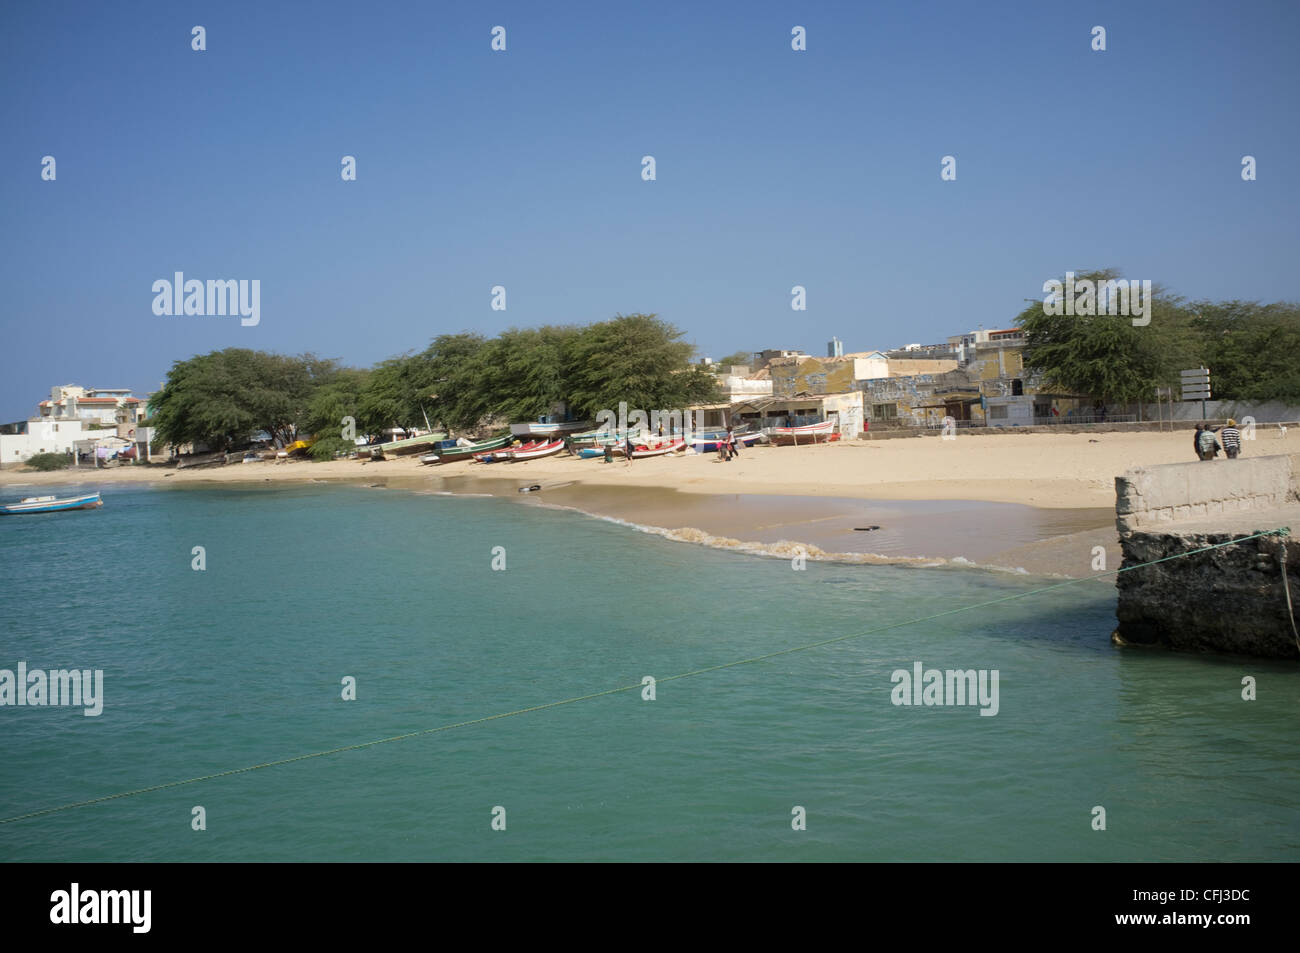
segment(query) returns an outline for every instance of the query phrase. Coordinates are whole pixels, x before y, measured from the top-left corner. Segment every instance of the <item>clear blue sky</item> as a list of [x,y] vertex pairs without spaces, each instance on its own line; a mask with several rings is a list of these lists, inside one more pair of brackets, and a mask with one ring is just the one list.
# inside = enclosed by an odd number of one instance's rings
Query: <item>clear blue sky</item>
[[[656,312],[685,330],[704,356],[776,346],[820,353],[834,334],[852,351],[934,341],[977,326],[1005,326],[1049,276],[1107,265],[1195,298],[1299,299],[1300,3],[1288,2],[1036,3],[355,3],[9,3],[0,8],[0,263],[4,372],[0,377],[0,421],[28,417],[53,383],[155,390],[173,361],[227,345],[319,354],[362,365],[424,346],[436,333],[600,320],[619,313]],[[246,328],[233,318],[154,316],[152,282],[180,270],[188,277],[261,279],[261,325]],[[507,27],[507,52],[489,50],[491,27]],[[341,181],[340,158],[357,156],[358,181]],[[957,181],[940,182],[940,158],[957,157]],[[490,310],[491,286],[507,287],[508,311]],[[1244,154],[1258,158],[1258,182],[1240,180]],[[808,288],[808,311],[790,310],[790,288]],[[1091,52],[1090,29],[1106,26],[1108,51]],[[808,51],[790,50],[793,25],[807,27]],[[207,51],[190,50],[193,25],[207,27]],[[658,181],[640,179],[644,154],[656,156]],[[42,156],[56,157],[57,181],[41,181]]]

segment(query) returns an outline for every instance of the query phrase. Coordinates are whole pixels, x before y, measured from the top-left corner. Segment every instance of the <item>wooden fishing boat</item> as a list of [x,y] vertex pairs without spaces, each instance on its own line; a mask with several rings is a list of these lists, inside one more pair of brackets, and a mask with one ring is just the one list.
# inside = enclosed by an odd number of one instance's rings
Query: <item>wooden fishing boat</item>
[[517,446],[509,446],[475,456],[475,461],[488,464],[508,461],[513,453],[519,451],[529,451],[542,446],[545,441],[531,441]]
[[819,423],[795,427],[774,427],[769,430],[768,435],[772,443],[779,446],[788,445],[800,445],[827,442],[838,437],[834,420],[826,420]]
[[592,421],[557,421],[550,417],[544,417],[538,420],[526,423],[512,424],[510,430],[512,435],[519,438],[526,437],[553,439],[585,430],[591,426]]
[[447,447],[427,456],[437,456],[440,463],[452,462],[466,459],[504,448],[512,438],[508,433],[472,444]]
[[62,498],[51,496],[28,497],[15,504],[0,505],[0,515],[15,515],[33,513],[44,513],[71,510],[100,508],[103,504],[99,491],[92,494],[74,497]]
[[685,448],[685,440],[679,439],[657,446],[634,446],[631,453],[632,459],[665,455]]
[[512,450],[505,453],[506,458],[511,462],[520,462],[549,456],[564,450],[564,440],[556,440],[551,442],[529,447],[523,447]]
[[359,447],[360,451],[369,450],[372,454],[376,448],[383,454],[405,455],[433,449],[431,445],[446,439],[446,434],[438,432],[379,444],[372,444]]
[[[720,444],[725,441],[725,433],[720,435],[712,435],[705,437],[692,438],[691,445],[698,453],[709,453],[716,452]],[[763,439],[765,434],[759,432],[752,433],[734,433],[735,441],[744,447],[749,447]]]

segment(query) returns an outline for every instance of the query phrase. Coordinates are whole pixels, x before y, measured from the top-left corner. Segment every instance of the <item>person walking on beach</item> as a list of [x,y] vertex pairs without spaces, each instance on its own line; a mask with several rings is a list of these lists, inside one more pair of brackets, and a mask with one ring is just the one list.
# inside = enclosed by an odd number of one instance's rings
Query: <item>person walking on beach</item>
[[1201,460],[1206,461],[1212,461],[1219,452],[1221,448],[1215,436],[1214,430],[1207,424],[1202,430],[1199,437],[1199,448]]
[[632,444],[630,433],[625,436],[625,445],[626,467],[630,468],[632,460],[633,444]]
[[1241,445],[1241,435],[1235,419],[1229,419],[1226,426],[1220,432],[1220,437],[1222,441],[1222,445],[1228,459],[1236,459],[1240,453]]
[[738,456],[739,443],[730,425],[727,430],[726,440],[728,444],[728,458]]
[[1199,459],[1204,459],[1201,453],[1200,438],[1203,428],[1203,424],[1196,424],[1195,431],[1193,437],[1193,449]]
[[606,443],[604,446],[604,452],[603,461],[606,465],[612,463],[613,455],[613,449],[612,444]]

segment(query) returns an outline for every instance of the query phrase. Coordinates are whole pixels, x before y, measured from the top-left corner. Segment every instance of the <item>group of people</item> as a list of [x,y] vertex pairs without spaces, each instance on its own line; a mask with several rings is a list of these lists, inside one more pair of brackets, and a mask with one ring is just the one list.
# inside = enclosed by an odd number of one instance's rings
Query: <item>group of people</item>
[[1194,436],[1194,449],[1199,459],[1203,461],[1213,460],[1222,450],[1230,460],[1238,457],[1241,449],[1241,434],[1234,419],[1229,419],[1226,426],[1217,432],[1208,424],[1197,424]]

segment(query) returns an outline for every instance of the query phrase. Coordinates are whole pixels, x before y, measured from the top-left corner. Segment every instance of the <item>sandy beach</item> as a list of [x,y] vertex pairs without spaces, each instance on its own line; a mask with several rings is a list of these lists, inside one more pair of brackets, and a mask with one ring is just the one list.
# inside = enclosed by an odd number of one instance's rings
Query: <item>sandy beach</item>
[[[254,463],[181,471],[159,466],[37,473],[14,469],[0,470],[0,486],[20,497],[22,488],[58,484],[100,485],[147,483],[173,487],[224,484],[275,484],[298,481],[336,482],[450,493],[489,493],[533,505],[558,505],[660,531],[684,541],[782,555],[803,548],[859,561],[963,561],[1035,573],[1077,576],[1090,572],[1092,546],[1106,546],[1109,565],[1118,565],[1119,552],[1114,527],[1114,477],[1135,466],[1192,460],[1189,431],[1169,433],[1009,433],[851,441],[799,448],[756,446],[726,464],[713,455],[680,455],[611,463],[560,456],[515,464],[484,465],[466,461],[425,467],[416,457],[391,458],[383,462],[358,461]],[[1300,431],[1281,439],[1262,429],[1257,440],[1245,443],[1246,456],[1300,451]],[[542,491],[520,494],[518,489],[535,485]]]

